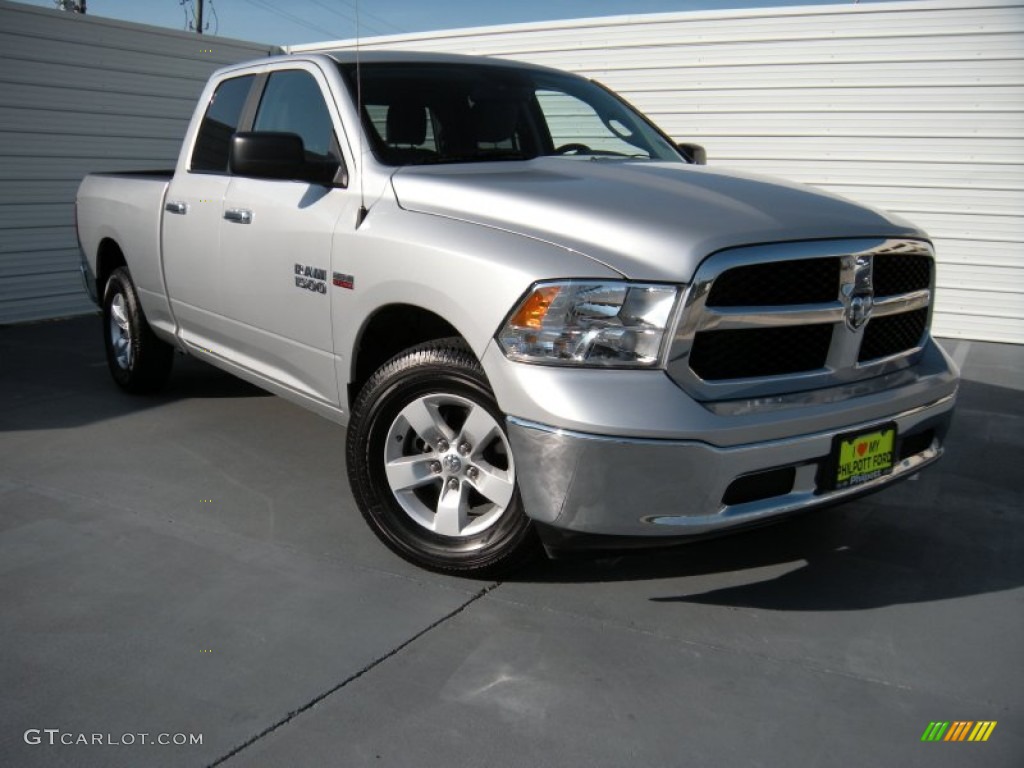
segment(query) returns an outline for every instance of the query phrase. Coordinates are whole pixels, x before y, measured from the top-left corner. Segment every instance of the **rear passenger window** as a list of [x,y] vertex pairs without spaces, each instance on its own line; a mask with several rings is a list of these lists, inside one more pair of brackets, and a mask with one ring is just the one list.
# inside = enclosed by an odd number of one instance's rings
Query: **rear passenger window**
[[261,99],[253,129],[255,131],[284,132],[298,134],[303,141],[307,162],[340,162],[331,117],[318,83],[310,73],[300,70],[284,70],[272,73]]
[[240,119],[254,76],[250,75],[223,81],[217,88],[201,123],[191,159],[190,171],[226,173],[228,169],[228,160],[231,136],[237,131]]

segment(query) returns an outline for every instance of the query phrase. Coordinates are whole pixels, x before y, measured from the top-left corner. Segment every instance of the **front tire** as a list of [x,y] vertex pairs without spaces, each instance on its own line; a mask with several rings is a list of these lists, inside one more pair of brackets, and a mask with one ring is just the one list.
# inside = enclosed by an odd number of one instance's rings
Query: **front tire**
[[501,413],[479,363],[460,339],[447,339],[421,344],[396,357],[370,378],[355,402],[347,435],[347,468],[352,489],[362,514],[379,538],[390,548],[408,561],[429,569],[485,577],[508,573],[539,551],[537,536],[523,508],[516,480],[515,464]]
[[173,362],[173,348],[155,336],[144,315],[135,287],[127,267],[120,267],[112,272],[105,286],[103,304],[103,331],[108,367],[115,382],[124,390],[136,394],[155,392],[164,385],[170,373]]

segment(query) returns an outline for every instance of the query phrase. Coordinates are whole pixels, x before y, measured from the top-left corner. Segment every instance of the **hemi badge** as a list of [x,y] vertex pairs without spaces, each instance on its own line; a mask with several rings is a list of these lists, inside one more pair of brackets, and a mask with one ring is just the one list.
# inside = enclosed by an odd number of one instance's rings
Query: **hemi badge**
[[354,289],[354,276],[340,273],[334,272],[332,282],[334,286],[349,289]]

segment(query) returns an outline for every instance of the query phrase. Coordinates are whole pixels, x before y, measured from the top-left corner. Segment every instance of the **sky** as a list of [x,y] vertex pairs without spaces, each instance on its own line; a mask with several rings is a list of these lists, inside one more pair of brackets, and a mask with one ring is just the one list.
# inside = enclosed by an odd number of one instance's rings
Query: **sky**
[[[504,3],[490,0],[359,0],[360,33],[363,37],[465,27],[615,15],[772,6],[826,4],[853,4],[853,0],[618,0],[508,0]],[[356,0],[204,0],[204,33],[263,43],[282,45],[349,39],[356,36]],[[186,30],[187,21],[195,17],[196,0],[87,0],[87,14]],[[20,0],[31,5],[54,8],[55,0]]]

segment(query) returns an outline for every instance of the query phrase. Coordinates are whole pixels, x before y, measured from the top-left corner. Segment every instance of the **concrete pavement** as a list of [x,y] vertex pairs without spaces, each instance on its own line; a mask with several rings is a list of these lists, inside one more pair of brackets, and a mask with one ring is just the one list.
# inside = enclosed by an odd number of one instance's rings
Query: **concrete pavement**
[[[665,552],[543,562],[500,584],[423,573],[393,556],[368,532],[354,506],[343,471],[343,429],[195,361],[180,360],[167,390],[154,399],[123,396],[107,377],[96,316],[0,330],[0,764],[14,766],[322,766],[794,766],[1024,765],[1024,526],[1024,347],[951,341],[946,345],[964,364],[965,382],[946,458],[919,478],[860,501],[763,529]],[[921,734],[932,720],[997,720],[987,743],[921,743]]]

